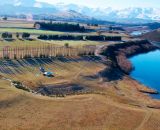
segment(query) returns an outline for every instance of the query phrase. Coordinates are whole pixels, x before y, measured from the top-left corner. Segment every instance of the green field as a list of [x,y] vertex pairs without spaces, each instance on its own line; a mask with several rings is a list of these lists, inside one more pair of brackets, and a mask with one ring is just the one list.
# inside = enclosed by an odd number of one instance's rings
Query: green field
[[11,41],[13,42],[4,41],[0,41],[0,47],[10,46],[11,47],[20,46],[18,47],[25,46],[30,46],[34,47],[35,45],[35,47],[41,45],[52,44],[56,46],[63,46],[67,43],[70,45],[68,46],[75,47],[79,47],[92,45],[91,46],[106,44],[109,44],[109,42],[105,42],[91,41],[71,41],[67,40],[61,41],[51,41],[35,40],[34,41],[24,40],[24,41],[16,39],[17,40]]
[[0,33],[7,32],[14,33],[18,33],[16,32],[20,33],[27,32],[25,33],[36,34],[64,34],[64,32],[52,31],[41,30],[31,29],[25,29],[11,28],[0,28]]
[[26,46],[30,46],[34,47],[39,45],[43,45],[46,44],[44,45],[48,44],[48,43],[41,41],[37,41],[39,40],[31,41],[25,40],[23,41],[19,40],[15,39],[17,40],[11,42],[5,41],[0,41],[0,47],[3,47],[8,46],[12,47],[19,46],[17,47]]
[[92,45],[90,46],[94,45],[97,45],[108,44],[108,42],[104,42],[94,41],[79,41],[65,40],[61,41],[57,40],[58,41],[49,40],[51,41],[47,40],[49,41],[42,41],[48,43],[49,43],[60,46],[64,46],[66,42],[67,44],[68,42],[69,46],[77,47],[82,46],[87,46]]

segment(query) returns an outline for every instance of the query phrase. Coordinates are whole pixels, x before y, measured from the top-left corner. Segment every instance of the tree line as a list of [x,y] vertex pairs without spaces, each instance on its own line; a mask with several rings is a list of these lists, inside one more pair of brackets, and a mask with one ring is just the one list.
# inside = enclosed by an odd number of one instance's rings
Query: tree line
[[39,38],[37,39],[46,40],[82,40],[97,41],[121,41],[121,36],[99,36],[93,35],[89,36],[81,35],[41,35],[37,37]]
[[85,32],[86,28],[85,30],[84,26],[80,26],[79,24],[75,24],[63,23],[56,23],[48,22],[50,23],[44,22],[36,22],[34,25],[34,27],[38,26],[38,29],[52,30],[55,31],[64,31],[79,32]]
[[[12,39],[13,38],[13,34],[8,32],[5,32],[1,34],[1,37],[4,39]],[[29,39],[30,38],[30,34],[28,33],[22,33],[21,36],[22,39]],[[20,34],[18,33],[16,33],[16,38],[19,39],[20,38]]]

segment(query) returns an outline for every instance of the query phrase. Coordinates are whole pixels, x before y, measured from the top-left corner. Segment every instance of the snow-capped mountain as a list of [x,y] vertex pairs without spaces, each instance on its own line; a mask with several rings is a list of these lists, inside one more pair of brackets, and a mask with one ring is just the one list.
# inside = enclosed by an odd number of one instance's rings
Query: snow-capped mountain
[[[128,21],[137,20],[139,19],[139,21],[142,20],[151,21],[153,20],[160,21],[160,8],[145,8],[137,7],[118,9],[114,9],[110,7],[104,8],[106,9],[96,8],[91,8],[84,6],[80,6],[72,4],[67,5],[63,5],[63,7],[61,3],[60,9],[61,8],[66,9],[71,9],[81,13],[87,15],[91,17],[97,18],[102,20],[117,21],[130,20]],[[59,8],[59,6],[56,7]]]
[[[73,13],[73,19],[75,16],[80,16],[82,19],[82,16],[90,18],[95,18],[101,20],[111,21],[122,22],[126,22],[130,23],[130,22],[134,23],[139,22],[143,22],[160,21],[160,8],[143,8],[139,7],[135,8],[130,8],[116,9],[109,7],[103,8],[93,8],[86,6],[82,6],[74,4],[70,4],[58,3],[49,4],[45,2],[39,2],[36,0],[6,0],[0,2],[0,6],[1,10],[0,9],[0,14],[18,14],[22,13],[23,14],[28,13],[37,14],[58,15],[67,12],[68,17],[69,15],[70,17]],[[65,17],[67,15],[62,15]]]
[[53,5],[43,2],[38,2],[35,0],[6,0],[1,2],[0,1],[0,6],[1,10],[0,11],[0,15],[21,15],[19,16],[24,15],[22,16],[27,15],[25,16],[31,15],[34,17],[32,18],[41,19],[46,19],[65,20],[81,20],[86,21],[91,19],[93,19],[87,16],[77,12],[73,10],[68,10],[60,9],[60,6],[57,5],[57,7]]

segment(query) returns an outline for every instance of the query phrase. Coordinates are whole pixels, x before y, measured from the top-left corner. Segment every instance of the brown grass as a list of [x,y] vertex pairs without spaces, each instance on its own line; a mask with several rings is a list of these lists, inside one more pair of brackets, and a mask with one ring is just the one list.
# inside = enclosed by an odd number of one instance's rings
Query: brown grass
[[[143,119],[144,113],[143,111],[136,109],[131,109],[120,104],[121,108],[116,104],[111,102],[106,98],[102,96],[94,95],[75,96],[62,99],[49,99],[41,97],[31,95],[26,93],[21,92],[16,92],[16,95],[14,91],[4,90],[3,93],[12,94],[12,97],[3,98],[0,103],[1,103],[0,111],[1,115],[0,125],[0,129],[25,130],[34,130],[45,129],[49,130],[53,129],[60,130],[71,129],[69,130],[75,129],[79,130],[80,129],[84,130],[88,129],[91,130],[95,129],[96,130],[103,129],[110,130],[119,129],[128,130],[136,127],[141,121]],[[7,90],[7,85],[6,88]]]
[[[32,82],[40,81],[49,83],[66,82],[74,82],[85,85],[95,88],[104,94],[93,94],[72,96],[68,96],[64,98],[52,98],[36,95],[19,90],[15,88],[10,87],[9,82],[0,79],[0,130],[45,130],[88,130],[133,130],[137,128],[144,122],[142,126],[141,130],[158,130],[160,127],[158,123],[160,119],[158,115],[159,110],[151,109],[146,109],[143,105],[152,101],[150,98],[137,92],[136,88],[140,86],[132,80],[125,78],[123,80],[116,82],[105,83],[100,81],[100,79],[88,79],[84,76],[94,75],[106,66],[100,63],[89,62],[67,63],[55,62],[60,65],[46,65],[49,67],[53,67],[57,74],[56,78],[50,79],[46,78],[42,76],[36,78],[33,72],[24,73],[24,75],[17,75],[17,79],[24,81],[30,80]],[[153,113],[148,120],[144,120],[148,114],[149,111],[152,111]],[[77,77],[74,75],[78,73]],[[82,71],[79,71],[81,67]],[[137,86],[135,89],[135,85]]]

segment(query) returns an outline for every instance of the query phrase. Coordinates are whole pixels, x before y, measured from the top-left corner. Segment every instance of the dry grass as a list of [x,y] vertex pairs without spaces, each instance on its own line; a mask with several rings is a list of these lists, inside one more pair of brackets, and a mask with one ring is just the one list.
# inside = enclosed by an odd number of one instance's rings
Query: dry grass
[[[77,61],[79,60],[75,61],[65,62],[58,60],[51,62],[48,61],[48,63],[41,60],[41,64],[43,61],[43,66],[49,71],[50,71],[54,72],[56,77],[54,78],[47,78],[40,74],[39,69],[40,64],[34,60],[33,61],[38,65],[32,65],[28,62],[24,60],[22,61],[21,62],[21,66],[16,60],[12,60],[13,63],[19,65],[19,67],[18,68],[10,67],[5,67],[4,64],[1,64],[1,70],[2,68],[8,71],[11,71],[15,74],[9,74],[1,73],[6,77],[11,78],[14,80],[18,80],[23,82],[28,83],[33,85],[33,87],[37,85],[40,81],[41,82],[44,84],[51,84],[67,82],[73,82],[73,80],[76,80],[76,75],[77,77],[81,75],[86,76],[95,75],[101,70],[105,67],[102,63],[98,63],[98,61],[95,61],[94,58],[90,58],[90,60],[86,61],[87,60]],[[75,60],[81,57],[69,57],[70,60]],[[17,71],[21,73],[20,74],[18,73],[17,72]]]
[[6,21],[0,20],[0,27],[4,27],[2,28],[6,27],[7,28],[12,27],[17,28],[15,27],[20,28],[33,28],[34,24],[34,22],[25,21],[15,20],[10,20]]
[[136,127],[141,121],[143,119],[144,113],[143,111],[136,109],[131,109],[119,104],[121,107],[117,106],[119,105],[108,101],[108,99],[102,96],[96,95],[90,95],[76,96],[70,97],[63,99],[49,99],[31,95],[26,93],[20,92],[22,91],[15,92],[6,86],[5,85],[5,89],[0,92],[0,93],[4,93],[13,96],[9,96],[0,100],[1,104],[0,110],[0,129],[9,130],[9,129],[16,130],[34,130],[45,129],[49,130],[53,129],[60,130],[74,129],[80,130],[78,129],[91,130],[98,130],[102,129],[109,130],[116,130],[114,129],[123,130],[130,130]]
[[[136,100],[142,97],[134,88],[132,89],[134,82],[129,80],[124,79],[116,83],[108,83],[100,82],[100,79],[89,79],[84,77],[88,76],[93,75],[106,67],[102,64],[97,62],[89,62],[85,61],[77,62],[64,63],[56,60],[55,64],[46,64],[45,67],[53,69],[56,73],[56,77],[52,79],[47,78],[42,76],[36,77],[34,73],[37,73],[37,68],[32,69],[28,66],[23,68],[19,68],[19,70],[22,70],[27,73],[21,74],[11,77],[23,81],[29,81],[33,83],[41,81],[44,83],[53,83],[51,84],[66,82],[73,82],[89,86],[103,92],[103,95],[97,94],[96,95],[92,94],[87,95],[71,96],[64,98],[52,98],[36,95],[19,90],[15,88],[10,87],[10,84],[6,81],[0,80],[0,122],[0,129],[5,130],[45,130],[43,129],[52,130],[94,130],[133,130],[139,127],[145,118],[148,112],[143,106],[143,101],[146,101],[146,96],[140,100]],[[142,126],[141,130],[158,130],[160,127],[158,123],[160,119],[157,115],[160,110],[148,109],[151,110],[153,113],[146,122]]]

